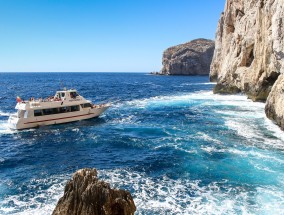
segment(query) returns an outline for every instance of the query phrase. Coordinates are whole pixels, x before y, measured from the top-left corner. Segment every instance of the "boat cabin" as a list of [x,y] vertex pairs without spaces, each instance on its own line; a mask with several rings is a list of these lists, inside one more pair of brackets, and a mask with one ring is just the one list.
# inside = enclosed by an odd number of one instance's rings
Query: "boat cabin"
[[54,97],[52,96],[45,99],[33,99],[28,102],[23,101],[18,103],[16,107],[18,110],[17,114],[17,118],[26,118],[42,116],[49,115],[66,113],[86,110],[87,109],[93,109],[93,106],[91,102],[87,100],[80,96],[76,90],[68,90],[64,89],[64,90],[56,92]]
[[65,90],[63,91],[57,91],[54,97],[54,99],[62,100],[66,100],[75,99],[80,96],[76,90]]

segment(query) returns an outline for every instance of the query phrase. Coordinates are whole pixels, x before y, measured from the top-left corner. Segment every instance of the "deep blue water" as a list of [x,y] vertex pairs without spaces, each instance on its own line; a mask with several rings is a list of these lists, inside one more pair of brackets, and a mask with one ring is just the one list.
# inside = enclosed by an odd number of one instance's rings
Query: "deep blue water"
[[[138,73],[0,73],[0,214],[51,214],[59,198],[63,193],[65,183],[77,169],[88,167],[96,167],[101,178],[110,182],[112,186],[129,190],[132,194],[137,207],[137,214],[284,214],[284,133],[264,116],[264,103],[253,103],[243,95],[224,96],[212,94],[213,84],[209,83],[207,77],[184,77],[154,76]],[[77,89],[81,95],[97,103],[108,101],[113,102],[113,106],[99,118],[72,123],[43,127],[21,131],[12,131],[7,128],[8,115],[15,112],[16,96],[27,99],[32,96],[43,97],[53,95],[61,86]]]

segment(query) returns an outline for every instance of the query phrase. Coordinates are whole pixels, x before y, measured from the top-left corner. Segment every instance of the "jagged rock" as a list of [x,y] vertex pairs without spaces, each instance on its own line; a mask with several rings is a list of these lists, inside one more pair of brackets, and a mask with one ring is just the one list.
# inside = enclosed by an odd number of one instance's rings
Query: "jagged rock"
[[205,39],[197,39],[190,42],[183,44],[171,47],[164,51],[162,63],[163,63],[163,67],[160,73],[164,75],[208,75],[210,71],[210,66],[212,59],[215,45],[214,41]]
[[268,98],[266,103],[265,110],[267,117],[273,120],[284,130],[284,74],[281,74],[278,78],[271,91]]
[[79,170],[74,174],[72,179],[66,184],[64,192],[64,196],[59,200],[55,209],[53,212],[53,215],[133,215],[136,209],[133,199],[131,195],[128,191],[121,190],[111,189],[109,184],[105,182],[98,180],[97,175],[96,169],[89,169],[87,168]]
[[214,57],[211,66],[210,77],[211,81],[218,81],[214,91],[216,93],[226,93],[245,92],[249,97],[255,101],[260,100],[266,100],[273,86],[279,75],[284,72],[284,0],[227,0],[224,13],[221,16],[216,34]]

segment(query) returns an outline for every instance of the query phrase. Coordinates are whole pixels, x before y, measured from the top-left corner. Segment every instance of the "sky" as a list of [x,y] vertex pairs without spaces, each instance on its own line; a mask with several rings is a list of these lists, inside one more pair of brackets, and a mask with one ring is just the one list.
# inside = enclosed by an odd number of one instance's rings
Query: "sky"
[[219,17],[224,8],[225,0],[92,0],[0,0],[0,72],[144,72],[159,71],[162,66],[162,55],[164,50],[171,46],[177,45],[198,38],[214,39]]

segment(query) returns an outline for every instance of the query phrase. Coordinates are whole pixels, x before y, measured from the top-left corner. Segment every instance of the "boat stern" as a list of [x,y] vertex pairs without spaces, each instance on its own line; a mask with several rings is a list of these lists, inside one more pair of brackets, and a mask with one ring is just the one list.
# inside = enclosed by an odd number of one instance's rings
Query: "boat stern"
[[8,121],[8,127],[11,129],[16,130],[17,128],[18,123],[19,119],[17,116],[18,115],[10,115]]

